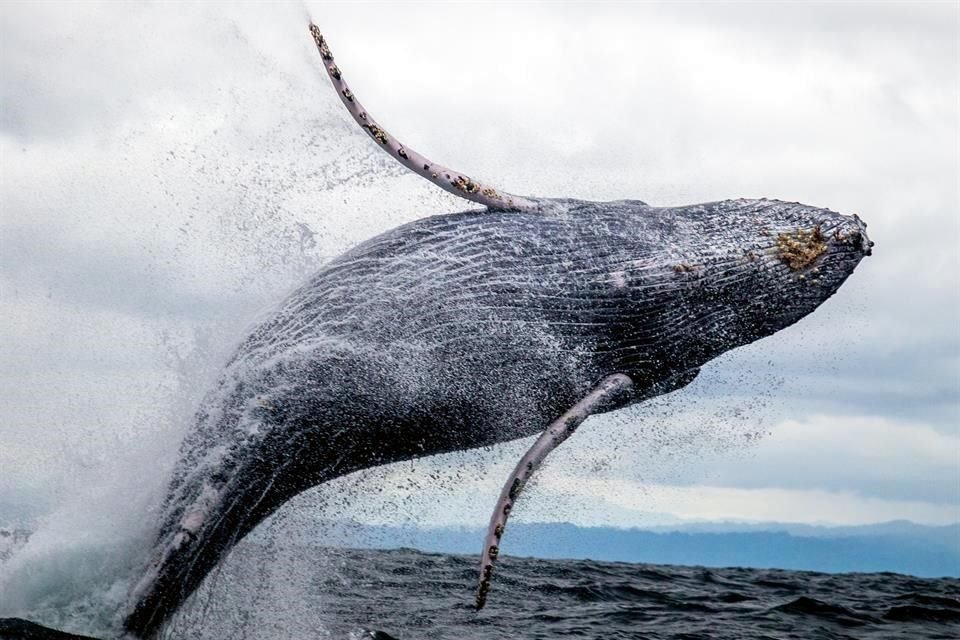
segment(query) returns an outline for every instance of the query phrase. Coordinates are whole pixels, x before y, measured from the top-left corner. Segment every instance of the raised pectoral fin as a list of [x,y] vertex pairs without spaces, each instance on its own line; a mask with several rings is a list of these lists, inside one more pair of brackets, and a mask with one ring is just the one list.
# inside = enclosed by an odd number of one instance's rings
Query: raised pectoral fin
[[309,28],[330,80],[348,111],[364,131],[387,152],[410,170],[449,192],[466,199],[494,209],[507,210],[540,211],[541,205],[536,199],[510,194],[476,181],[461,172],[455,171],[427,159],[409,147],[405,146],[375,122],[371,114],[366,110],[348,87],[327,43],[316,25],[311,23]]
[[479,584],[476,599],[477,611],[484,606],[489,589],[493,566],[499,552],[500,542],[508,517],[517,498],[527,482],[549,453],[570,437],[583,421],[592,414],[602,411],[612,403],[616,402],[634,386],[631,378],[623,374],[614,374],[604,379],[580,401],[550,425],[521,459],[509,477],[501,492],[488,527],[481,556]]

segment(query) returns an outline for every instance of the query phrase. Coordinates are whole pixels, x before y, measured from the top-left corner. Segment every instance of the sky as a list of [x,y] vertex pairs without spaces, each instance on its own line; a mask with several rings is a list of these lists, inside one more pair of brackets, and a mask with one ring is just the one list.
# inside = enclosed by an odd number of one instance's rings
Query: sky
[[[328,83],[306,28],[310,17],[321,27],[351,88],[387,130],[428,157],[513,193],[604,200],[632,198],[664,206],[739,197],[774,197],[858,214],[867,221],[876,251],[823,307],[788,330],[717,359],[688,389],[635,409],[591,420],[550,459],[513,515],[520,520],[639,526],[701,519],[860,524],[900,519],[936,525],[960,521],[960,46],[960,10],[956,3],[597,4],[503,3],[291,3],[272,6],[6,2],[0,12],[0,517],[6,514],[85,513],[77,526],[93,526],[125,504],[141,519],[165,482],[190,415],[246,329],[327,260],[372,235],[417,218],[470,207],[393,164],[352,122]],[[491,449],[399,464],[343,478],[295,499],[287,511],[388,523],[483,524],[510,469],[531,441],[526,440]]]

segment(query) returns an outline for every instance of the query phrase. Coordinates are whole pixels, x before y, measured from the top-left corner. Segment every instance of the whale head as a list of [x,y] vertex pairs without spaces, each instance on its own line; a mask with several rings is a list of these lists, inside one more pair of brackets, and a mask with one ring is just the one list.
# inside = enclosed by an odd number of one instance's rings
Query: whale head
[[[669,352],[659,355],[666,361],[697,366],[723,352],[754,341],[788,327],[815,310],[838,290],[864,257],[872,253],[873,242],[867,236],[865,223],[856,215],[847,215],[808,205],[770,200],[733,200],[689,206],[638,211],[638,216],[647,216],[637,241],[644,258],[636,266],[657,271],[657,277],[637,279],[635,296],[639,303],[648,306],[655,300],[661,313],[660,336],[675,334],[675,339],[660,341]],[[660,251],[650,252],[651,237],[662,246]]]

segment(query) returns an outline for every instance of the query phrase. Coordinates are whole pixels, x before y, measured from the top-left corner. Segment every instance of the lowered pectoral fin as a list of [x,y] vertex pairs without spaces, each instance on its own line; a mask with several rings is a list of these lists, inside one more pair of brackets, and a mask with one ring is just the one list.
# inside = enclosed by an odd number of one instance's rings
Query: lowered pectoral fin
[[510,511],[524,486],[549,453],[555,449],[571,435],[588,416],[604,410],[612,403],[620,399],[633,388],[633,381],[625,374],[615,374],[605,378],[581,400],[548,427],[521,459],[509,477],[501,492],[488,527],[481,556],[479,584],[476,597],[477,611],[484,606],[489,589],[493,566],[498,556],[500,543]]

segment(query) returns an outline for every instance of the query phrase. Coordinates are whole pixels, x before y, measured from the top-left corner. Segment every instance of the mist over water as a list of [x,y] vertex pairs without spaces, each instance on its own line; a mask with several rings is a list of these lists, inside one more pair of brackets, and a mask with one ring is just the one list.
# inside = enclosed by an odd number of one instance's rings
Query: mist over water
[[[28,413],[13,415],[4,432],[3,477],[0,483],[0,526],[24,526],[35,533],[0,569],[1,612],[92,632],[108,626],[152,544],[155,522],[180,442],[200,401],[248,326],[330,256],[399,220],[396,208],[364,206],[374,180],[395,181],[399,171],[365,145],[325,93],[307,54],[296,60],[292,76],[285,47],[247,41],[236,22],[203,10],[180,16],[153,7],[128,12],[130,34],[103,34],[101,53],[81,41],[78,56],[90,62],[129,47],[156,47],[173,32],[201,37],[219,54],[185,70],[177,60],[148,59],[138,74],[150,74],[165,90],[130,82],[123,69],[103,112],[76,110],[77,130],[65,132],[73,150],[52,157],[34,152],[46,145],[42,138],[24,144],[19,163],[3,169],[18,191],[5,194],[5,206],[12,214],[4,243],[9,259],[43,263],[46,273],[25,272],[12,295],[45,312],[35,331],[38,350],[18,373],[17,393]],[[43,239],[32,233],[30,216],[55,215],[61,222]],[[295,10],[288,10],[289,42],[298,42],[306,30]],[[257,87],[237,79],[236,69],[258,68],[266,80]],[[109,20],[114,8],[102,5],[79,18],[86,24]],[[89,361],[92,375],[74,380],[64,362]],[[349,188],[357,197],[344,217],[343,195]],[[8,323],[37,322],[14,313]],[[262,29],[255,32],[263,39],[278,35]],[[10,369],[20,364],[16,356],[6,361]],[[162,27],[139,32],[153,21]],[[69,171],[74,180],[57,179]]]

